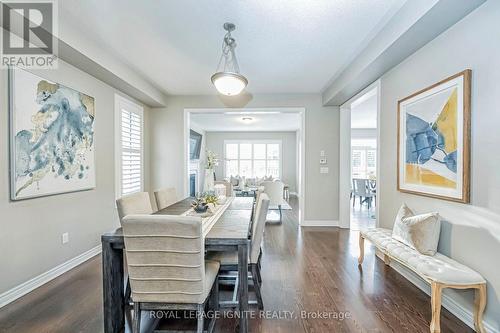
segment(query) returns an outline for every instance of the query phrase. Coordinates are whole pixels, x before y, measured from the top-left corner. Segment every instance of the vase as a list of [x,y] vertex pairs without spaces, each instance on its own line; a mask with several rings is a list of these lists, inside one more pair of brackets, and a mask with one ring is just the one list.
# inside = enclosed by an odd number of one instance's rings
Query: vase
[[212,169],[205,169],[205,174],[203,191],[205,192],[209,192],[214,191],[214,170]]

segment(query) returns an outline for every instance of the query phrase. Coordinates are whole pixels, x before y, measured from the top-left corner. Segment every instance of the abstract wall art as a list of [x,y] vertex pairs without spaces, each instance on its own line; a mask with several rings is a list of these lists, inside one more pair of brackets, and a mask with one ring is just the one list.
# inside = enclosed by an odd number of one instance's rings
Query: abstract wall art
[[399,101],[398,106],[398,191],[467,203],[469,202],[470,173],[469,169],[470,161],[470,100],[471,70],[465,70]]
[[94,98],[70,88],[42,78],[29,72],[13,67],[9,72],[10,138],[10,156],[11,200],[17,200],[95,188],[94,141],[94,129],[95,109]]

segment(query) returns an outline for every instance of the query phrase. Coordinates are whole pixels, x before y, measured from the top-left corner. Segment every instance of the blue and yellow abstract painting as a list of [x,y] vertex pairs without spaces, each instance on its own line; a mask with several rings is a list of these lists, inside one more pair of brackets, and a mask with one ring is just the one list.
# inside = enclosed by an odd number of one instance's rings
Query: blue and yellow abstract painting
[[11,101],[11,198],[15,200],[87,189],[95,187],[94,144],[94,127],[95,111],[94,98],[70,88],[44,79],[26,71],[18,69],[12,69],[10,73]]
[[399,127],[398,148],[398,190],[406,192],[462,202],[469,202],[469,171],[468,164],[470,153],[470,144],[468,140],[470,131],[469,121],[470,117],[470,70],[466,70],[403,99],[398,102]]
[[406,111],[406,168],[405,179],[406,183],[411,183],[431,186],[455,188],[457,175],[457,88],[442,93],[447,98],[439,113],[435,115],[436,119],[430,119],[417,112],[411,113],[411,111]]

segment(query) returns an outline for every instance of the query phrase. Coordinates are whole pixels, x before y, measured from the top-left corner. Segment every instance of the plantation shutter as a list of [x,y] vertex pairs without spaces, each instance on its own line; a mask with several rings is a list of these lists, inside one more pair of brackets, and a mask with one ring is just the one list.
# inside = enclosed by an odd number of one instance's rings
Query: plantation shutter
[[142,191],[142,131],[142,114],[122,109],[121,112],[121,140],[122,144],[121,148],[122,152],[121,183],[121,196]]

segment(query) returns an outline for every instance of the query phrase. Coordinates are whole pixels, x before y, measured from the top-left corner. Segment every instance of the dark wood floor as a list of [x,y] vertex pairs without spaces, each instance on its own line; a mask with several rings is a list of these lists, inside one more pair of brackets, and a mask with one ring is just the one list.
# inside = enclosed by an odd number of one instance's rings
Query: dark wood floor
[[[268,225],[266,229],[262,267],[263,281],[263,297],[266,310],[273,311],[269,315],[290,316],[283,311],[294,311],[293,318],[279,319],[250,319],[250,332],[281,332],[286,333],[301,332],[429,332],[430,298],[393,270],[374,257],[373,250],[367,248],[365,262],[362,269],[357,266],[358,243],[357,232],[332,228],[298,228],[296,211],[297,203],[293,197],[290,202],[294,210],[284,211],[283,225]],[[0,332],[30,333],[57,332],[71,333],[80,332],[98,333],[103,331],[102,316],[101,259],[96,257],[0,310]],[[443,332],[473,332],[469,328],[443,308],[441,321]],[[219,319],[216,328],[217,332],[235,332],[236,319]],[[311,317],[320,312],[331,319],[301,318],[301,311],[306,311]],[[333,319],[340,313],[348,313],[350,318],[342,320]]]

